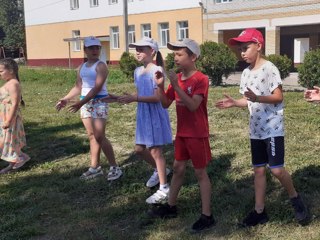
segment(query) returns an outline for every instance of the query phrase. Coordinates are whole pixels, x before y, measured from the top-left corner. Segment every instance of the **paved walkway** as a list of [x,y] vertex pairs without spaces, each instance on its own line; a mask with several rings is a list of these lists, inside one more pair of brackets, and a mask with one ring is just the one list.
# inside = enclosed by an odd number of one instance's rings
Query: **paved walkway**
[[[285,78],[283,81],[283,89],[286,91],[303,91],[307,88],[305,88],[299,85],[298,80],[298,73],[294,72],[295,73],[290,73],[289,77]],[[241,72],[236,72],[236,73],[231,75],[226,79],[223,80],[223,84],[230,85],[239,85],[240,83]]]

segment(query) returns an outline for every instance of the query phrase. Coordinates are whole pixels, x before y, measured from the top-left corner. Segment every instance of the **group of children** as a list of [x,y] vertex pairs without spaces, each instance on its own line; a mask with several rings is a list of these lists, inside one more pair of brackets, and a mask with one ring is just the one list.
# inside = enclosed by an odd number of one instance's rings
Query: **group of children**
[[[80,95],[80,101],[72,102],[68,107],[69,112],[79,112],[89,139],[91,162],[89,169],[81,175],[81,179],[90,179],[104,174],[100,164],[100,155],[101,149],[109,162],[110,168],[107,174],[108,180],[115,180],[122,176],[122,172],[115,160],[113,148],[105,133],[108,114],[108,104],[113,102],[126,103],[137,102],[135,152],[139,155],[155,169],[145,186],[153,187],[159,184],[159,189],[145,201],[153,206],[148,212],[150,217],[168,218],[177,216],[177,199],[184,177],[188,160],[192,161],[194,172],[200,186],[201,204],[201,216],[192,226],[192,232],[198,232],[216,225],[211,210],[211,184],[206,168],[212,158],[209,142],[209,129],[207,107],[209,83],[208,77],[196,69],[196,62],[200,55],[199,45],[192,39],[184,39],[167,45],[174,53],[174,61],[178,69],[178,75],[171,70],[166,74],[164,70],[163,61],[157,42],[150,38],[145,37],[129,46],[136,49],[136,58],[143,64],[134,71],[134,81],[137,92],[120,96],[108,93],[106,83],[108,72],[106,64],[99,60],[101,45],[100,41],[94,37],[84,38],[84,51],[88,60],[78,67],[76,83],[66,96],[60,99],[56,105],[57,110],[67,107],[69,101]],[[308,211],[301,197],[294,188],[290,174],[284,169],[284,151],[283,102],[282,83],[278,69],[273,64],[262,57],[264,42],[262,34],[255,29],[246,29],[237,37],[229,40],[229,44],[239,46],[242,59],[250,65],[242,73],[240,87],[241,99],[235,99],[228,95],[215,104],[216,108],[223,109],[234,107],[248,107],[250,114],[250,136],[252,159],[254,173],[255,207],[240,224],[245,227],[265,223],[269,220],[265,207],[266,177],[266,166],[270,169],[271,173],[278,179],[289,195],[297,221],[301,223],[307,219]],[[0,76],[6,82],[0,89],[0,120],[2,127],[0,131],[0,141],[1,159],[8,161],[9,165],[0,172],[5,173],[22,166],[31,158],[20,150],[25,146],[25,137],[19,107],[21,96],[17,64],[12,60],[0,60]],[[169,117],[167,109],[175,100],[177,119],[177,130],[174,143],[174,153],[173,176],[169,187],[167,176],[170,172],[162,152],[162,146],[172,143],[172,136]],[[312,102],[320,102],[320,88],[305,91],[305,100]],[[166,90],[164,85],[166,77],[170,82]],[[156,65],[152,62],[156,55]]]

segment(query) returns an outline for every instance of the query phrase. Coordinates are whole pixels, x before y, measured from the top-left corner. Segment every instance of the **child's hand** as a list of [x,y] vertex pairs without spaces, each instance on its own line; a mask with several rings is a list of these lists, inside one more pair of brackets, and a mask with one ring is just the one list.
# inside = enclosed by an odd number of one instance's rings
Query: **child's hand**
[[55,107],[57,110],[58,111],[59,111],[67,105],[67,100],[61,99],[60,99],[56,105]]
[[158,87],[164,88],[164,76],[163,72],[159,71],[157,71],[156,70],[155,75],[154,77]]
[[224,109],[229,108],[235,106],[235,99],[234,99],[228,95],[224,94],[225,98],[215,103],[215,106],[220,109]]
[[304,96],[305,99],[310,102],[316,101],[320,101],[320,87],[314,86],[314,89],[308,90],[305,91]]
[[257,100],[257,96],[251,89],[247,87],[247,91],[244,92],[244,96],[246,97],[248,101],[255,102]]
[[170,69],[168,73],[168,77],[172,86],[173,87],[178,86],[178,79],[177,75],[173,69]]
[[119,101],[118,100],[119,96],[112,94],[108,94],[108,96],[101,98],[100,101],[107,103],[111,103]]
[[82,106],[83,105],[79,102],[81,101],[77,101],[77,102],[73,104],[68,107],[68,111],[72,113],[76,113]]
[[124,95],[123,96],[119,96],[118,98],[118,102],[124,104],[130,103],[136,101],[137,101],[137,95],[132,95],[128,93],[124,93]]
[[1,127],[4,129],[8,129],[10,126],[10,122],[6,121],[4,121]]

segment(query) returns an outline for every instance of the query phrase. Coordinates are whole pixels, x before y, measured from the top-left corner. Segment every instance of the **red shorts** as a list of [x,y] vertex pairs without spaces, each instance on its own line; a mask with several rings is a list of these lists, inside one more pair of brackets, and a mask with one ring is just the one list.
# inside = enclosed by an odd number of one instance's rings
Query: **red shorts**
[[204,168],[207,166],[211,159],[211,151],[209,142],[209,138],[196,138],[182,137],[176,136],[174,145],[175,149],[175,159],[178,161],[185,161],[191,159],[193,164],[194,168],[199,169]]

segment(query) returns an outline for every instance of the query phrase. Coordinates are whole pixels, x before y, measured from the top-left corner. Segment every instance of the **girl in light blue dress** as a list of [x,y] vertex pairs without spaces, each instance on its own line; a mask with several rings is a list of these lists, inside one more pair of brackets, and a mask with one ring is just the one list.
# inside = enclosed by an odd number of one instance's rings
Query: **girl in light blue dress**
[[[162,151],[162,146],[168,144],[172,143],[172,136],[169,116],[167,110],[162,107],[157,85],[155,81],[155,75],[159,72],[163,72],[163,60],[160,52],[159,51],[157,42],[150,38],[145,37],[137,42],[129,45],[129,47],[135,48],[138,61],[143,63],[143,66],[136,68],[134,74],[134,80],[137,91],[137,93],[131,94],[127,94],[118,98],[118,101],[122,103],[138,102],[136,120],[136,140],[135,151],[154,167],[154,172],[146,184],[147,187],[153,187],[160,183],[160,187],[153,195],[146,199],[146,202],[150,204],[155,204],[163,202],[167,200],[169,191],[169,187],[167,181],[167,175],[169,174],[170,170],[166,168],[166,161],[163,156]],[[152,62],[155,55],[157,55],[156,60],[157,66]]]

